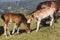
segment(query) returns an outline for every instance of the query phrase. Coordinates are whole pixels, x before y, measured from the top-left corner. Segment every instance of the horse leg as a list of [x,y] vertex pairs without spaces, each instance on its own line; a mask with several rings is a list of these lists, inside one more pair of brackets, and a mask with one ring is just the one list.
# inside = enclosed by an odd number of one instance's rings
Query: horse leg
[[5,23],[4,30],[4,34],[6,37],[7,39],[7,27],[6,29],[7,25]]
[[13,35],[15,31],[15,30],[17,27],[16,23],[14,23],[14,27],[12,33]]
[[17,34],[19,34],[19,28],[20,30],[19,26],[21,25],[18,24],[17,30]]
[[7,31],[9,36],[11,36],[10,32],[9,31],[9,23],[7,26]]
[[4,36],[5,34],[7,39],[7,31],[10,37],[11,36],[9,30],[8,22],[5,22],[4,31]]
[[56,11],[54,14],[54,20],[55,24],[57,21],[57,17],[58,15]]
[[54,18],[52,14],[50,17],[51,17],[50,28],[52,26]]
[[37,22],[37,26],[36,33],[39,29],[39,25],[41,21],[42,20],[38,20]]

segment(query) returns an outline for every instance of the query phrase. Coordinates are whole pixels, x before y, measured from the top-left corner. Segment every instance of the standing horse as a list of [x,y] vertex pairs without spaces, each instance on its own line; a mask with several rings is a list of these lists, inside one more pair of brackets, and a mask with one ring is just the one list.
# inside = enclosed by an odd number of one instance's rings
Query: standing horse
[[9,30],[9,23],[12,22],[14,23],[14,28],[12,32],[13,35],[15,31],[15,29],[17,29],[17,33],[19,33],[19,26],[22,22],[23,23],[25,28],[26,28],[26,32],[29,33],[30,33],[29,25],[27,24],[27,20],[23,14],[17,13],[7,13],[2,15],[1,16],[1,17],[5,24],[4,29],[4,34],[7,38],[7,32],[11,37]]
[[51,7],[46,7],[48,8],[38,10],[30,14],[28,18],[27,23],[30,23],[33,18],[36,18],[37,20],[37,27],[36,31],[40,30],[39,29],[39,25],[41,22],[41,20],[49,16],[51,17],[51,20],[50,25],[51,27],[54,19],[53,15],[56,10],[55,8],[55,4],[53,3],[52,3]]
[[57,22],[57,12],[60,12],[60,7],[59,2],[56,1],[45,1],[40,3],[39,3],[36,9],[37,10],[43,9],[49,7],[51,7],[52,3],[53,2],[55,4],[56,12],[54,14],[54,22]]

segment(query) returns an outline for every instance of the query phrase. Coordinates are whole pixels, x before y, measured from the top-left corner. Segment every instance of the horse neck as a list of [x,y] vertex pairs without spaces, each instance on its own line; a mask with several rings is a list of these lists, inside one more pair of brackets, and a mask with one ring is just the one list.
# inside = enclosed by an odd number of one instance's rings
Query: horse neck
[[27,19],[24,15],[22,20],[24,21],[22,22],[27,22]]

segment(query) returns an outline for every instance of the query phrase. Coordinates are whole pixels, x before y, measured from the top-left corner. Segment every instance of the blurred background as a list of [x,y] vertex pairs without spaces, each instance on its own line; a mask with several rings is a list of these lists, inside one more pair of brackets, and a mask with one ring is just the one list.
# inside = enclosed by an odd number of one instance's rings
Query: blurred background
[[[47,1],[53,1],[51,0],[0,0],[0,14],[2,14],[8,12],[15,12],[26,13],[30,13],[34,11],[34,9],[35,11],[37,6],[40,2]],[[54,1],[58,1],[60,0],[56,0]],[[59,1],[59,3],[60,3],[60,2]]]
[[[47,1],[47,0],[0,0],[0,14],[2,14],[7,12],[20,12],[20,13],[30,13],[33,12],[34,10],[36,10],[37,5],[41,2],[43,2],[43,1]],[[48,0],[49,1],[49,0]]]

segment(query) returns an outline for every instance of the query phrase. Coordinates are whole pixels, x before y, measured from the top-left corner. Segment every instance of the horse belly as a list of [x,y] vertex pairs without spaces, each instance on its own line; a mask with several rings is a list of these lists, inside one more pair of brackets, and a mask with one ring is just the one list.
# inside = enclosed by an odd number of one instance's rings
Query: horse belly
[[49,13],[45,14],[42,14],[40,17],[43,19],[49,16]]
[[10,19],[9,22],[10,25],[12,23],[12,19]]
[[46,12],[47,13],[41,14],[42,19],[54,14],[55,11],[54,10],[50,10]]

